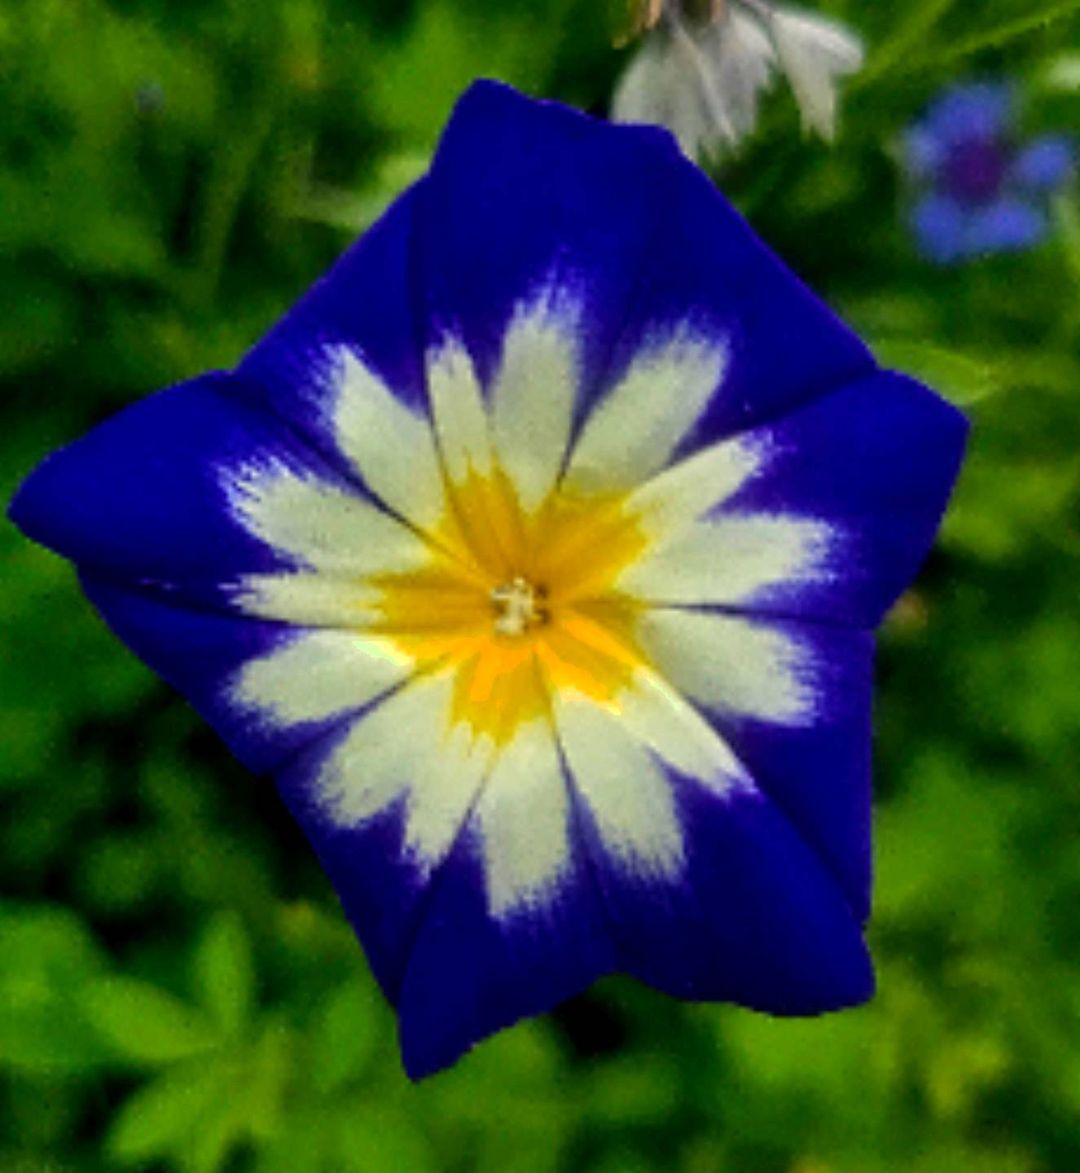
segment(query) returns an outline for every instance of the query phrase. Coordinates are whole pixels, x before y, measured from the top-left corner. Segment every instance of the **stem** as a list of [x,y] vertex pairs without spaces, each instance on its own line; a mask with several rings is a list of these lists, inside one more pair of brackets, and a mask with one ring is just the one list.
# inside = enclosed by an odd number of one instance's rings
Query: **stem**
[[1046,8],[1040,13],[1036,12],[1005,22],[990,30],[974,34],[935,56],[930,57],[927,64],[932,66],[957,60],[988,48],[996,48],[1008,42],[1074,14],[1080,12],[1080,0],[1063,0]]

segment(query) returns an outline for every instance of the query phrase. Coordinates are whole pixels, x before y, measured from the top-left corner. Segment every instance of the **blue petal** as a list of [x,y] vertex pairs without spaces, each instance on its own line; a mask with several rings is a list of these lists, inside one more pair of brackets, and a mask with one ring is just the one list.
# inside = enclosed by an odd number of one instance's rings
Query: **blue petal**
[[909,129],[904,136],[902,144],[904,165],[909,175],[914,179],[931,179],[935,177],[946,158],[948,153],[946,144],[922,123]]
[[281,793],[314,847],[365,950],[377,980],[399,1013],[403,1059],[410,1077],[419,1079],[451,1063],[478,1041],[526,1016],[544,1012],[615,967],[598,897],[579,853],[572,854],[555,890],[506,916],[493,917],[487,904],[480,834],[475,813],[467,819],[448,855],[430,876],[420,872],[411,858],[405,840],[406,802],[399,802],[359,826],[343,827],[329,819],[316,800],[316,772],[336,739],[333,734],[302,752],[278,779]]
[[255,773],[265,774],[336,726],[337,720],[284,723],[272,721],[233,701],[226,685],[245,664],[275,652],[296,638],[302,629],[179,606],[149,591],[120,587],[84,573],[79,576],[83,590],[109,627],[140,659],[189,700],[195,709],[209,722],[240,761]]
[[322,377],[325,347],[348,345],[405,404],[419,410],[425,402],[418,295],[415,289],[414,232],[415,208],[424,186],[423,181],[397,199],[387,212],[354,243],[334,266],[245,357],[238,369],[248,379],[260,402],[266,402],[346,476],[355,476],[355,469],[343,459],[327,427],[326,385]]
[[762,472],[722,508],[724,512],[778,513],[820,519],[838,536],[821,575],[768,588],[747,605],[747,610],[872,629],[914,576],[929,549],[957,476],[968,423],[957,410],[913,380],[888,372],[881,372],[813,403],[747,438],[768,453]]
[[279,792],[314,849],[341,902],[345,914],[361,942],[374,975],[388,1000],[395,1004],[428,890],[428,882],[410,863],[405,845],[404,810],[400,802],[359,826],[346,828],[336,824],[320,807],[311,779],[339,736],[333,732],[301,752],[277,778]]
[[104,578],[142,584],[175,599],[224,602],[219,586],[241,575],[286,568],[280,557],[241,528],[230,509],[221,474],[223,470],[276,460],[333,479],[318,457],[273,417],[239,398],[234,376],[213,374],[179,385],[134,404],[72,444],[48,457],[23,483],[10,508],[11,518],[28,536]]
[[583,858],[576,858],[552,897],[497,920],[486,909],[477,835],[467,830],[433,883],[413,945],[398,1004],[403,1060],[407,1071],[414,1080],[450,1064],[476,1042],[524,1017],[546,1012],[617,967],[605,921],[603,907]]
[[584,384],[578,415],[583,416],[651,339],[687,325],[707,337],[725,340],[732,356],[730,368],[700,422],[696,442],[703,442],[788,410],[873,369],[866,348],[757,239],[704,175],[684,158],[666,132],[642,127],[612,127],[558,105],[533,102],[498,84],[478,83],[461,99],[438,149],[418,213],[417,261],[430,333],[451,329],[464,339],[485,378],[497,359],[504,328],[517,302],[553,279],[584,304]]
[[971,212],[952,198],[941,194],[933,193],[925,196],[916,203],[911,214],[911,224],[919,252],[927,259],[940,264],[952,264],[966,254],[965,239]]
[[1041,209],[1019,198],[1004,197],[974,214],[966,232],[966,245],[972,254],[1023,251],[1033,247],[1045,237],[1049,228],[1047,216]]
[[681,876],[669,878],[635,872],[609,858],[582,802],[582,812],[593,868],[600,884],[621,969],[667,993],[687,999],[733,1001],[752,1008],[783,1015],[810,1015],[860,1003],[873,994],[873,975],[858,921],[840,888],[777,808],[763,796],[744,793],[721,799],[693,780],[672,775],[683,825],[686,862]]
[[813,665],[813,721],[800,724],[770,722],[717,708],[708,713],[712,723],[746,769],[757,788],[775,804],[823,866],[835,878],[858,922],[865,923],[870,911],[871,881],[871,768],[873,635],[775,618],[765,624],[806,650]]
[[1075,144],[1067,135],[1044,135],[1032,141],[1017,154],[1010,169],[1010,177],[1012,181],[1026,187],[1038,190],[1051,191],[1063,185],[1072,175],[1076,169],[1077,159]]
[[934,102],[928,111],[923,124],[928,132],[950,146],[972,139],[994,139],[1007,131],[1012,120],[1016,97],[1009,85],[994,83],[973,83],[949,89]]

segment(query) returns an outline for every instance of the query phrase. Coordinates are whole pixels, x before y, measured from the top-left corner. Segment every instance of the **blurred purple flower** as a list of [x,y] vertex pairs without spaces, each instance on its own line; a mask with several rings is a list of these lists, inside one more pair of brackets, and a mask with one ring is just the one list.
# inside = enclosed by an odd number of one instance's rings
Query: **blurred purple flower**
[[1017,139],[1015,94],[1007,84],[973,83],[948,89],[931,105],[923,119],[909,130],[904,145],[905,167],[921,193],[911,212],[911,223],[919,251],[929,260],[942,264],[955,263],[978,255],[1027,249],[1038,243],[1048,231],[1048,198],[1068,181],[1075,170],[1075,146],[1066,135],[1046,134],[1024,144]]

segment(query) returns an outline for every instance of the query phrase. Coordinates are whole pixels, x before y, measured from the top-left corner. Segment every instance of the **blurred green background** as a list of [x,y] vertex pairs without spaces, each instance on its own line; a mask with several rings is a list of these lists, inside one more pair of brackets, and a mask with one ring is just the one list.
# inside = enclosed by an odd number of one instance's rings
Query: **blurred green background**
[[[247,776],[189,710],[104,632],[61,561],[0,527],[0,1074],[0,1171],[11,1173],[136,1169],[273,1173],[759,1171],[975,1170],[1002,1173],[1080,1170],[1080,785],[1080,205],[1075,189],[1057,202],[1054,236],[1035,252],[940,271],[917,259],[906,236],[897,137],[944,83],[1007,75],[1023,84],[1029,130],[1080,129],[1080,4],[1026,0],[823,2],[867,37],[869,65],[845,92],[843,131],[835,149],[801,140],[791,95],[778,87],[758,135],[716,177],[760,231],[890,361],[919,373],[972,413],[972,455],[936,554],[883,631],[877,723],[876,912],[871,931],[881,990],[870,1006],[822,1021],[774,1021],[729,1007],[682,1005],[615,978],[554,1014],[502,1034],[447,1073],[412,1087],[400,1071],[392,1022],[321,873],[266,782]],[[151,389],[235,360],[423,165],[456,92],[480,73],[602,113],[627,52],[611,48],[618,4],[581,0],[0,0],[0,489],[4,498],[45,452]]]

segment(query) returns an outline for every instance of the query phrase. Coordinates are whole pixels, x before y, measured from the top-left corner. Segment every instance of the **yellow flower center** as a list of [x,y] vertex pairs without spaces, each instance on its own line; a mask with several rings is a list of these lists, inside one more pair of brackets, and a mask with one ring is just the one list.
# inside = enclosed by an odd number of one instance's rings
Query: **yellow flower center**
[[624,497],[571,498],[557,490],[533,513],[523,511],[510,479],[497,468],[487,475],[473,473],[449,491],[449,508],[428,537],[431,562],[419,572],[378,576],[375,629],[388,636],[426,672],[449,668],[455,672],[453,718],[500,745],[508,742],[521,723],[549,712],[551,690],[573,689],[604,705],[617,705],[619,695],[643,660],[634,635],[639,606],[614,586],[620,572],[640,555],[647,541],[635,519],[623,508]]

